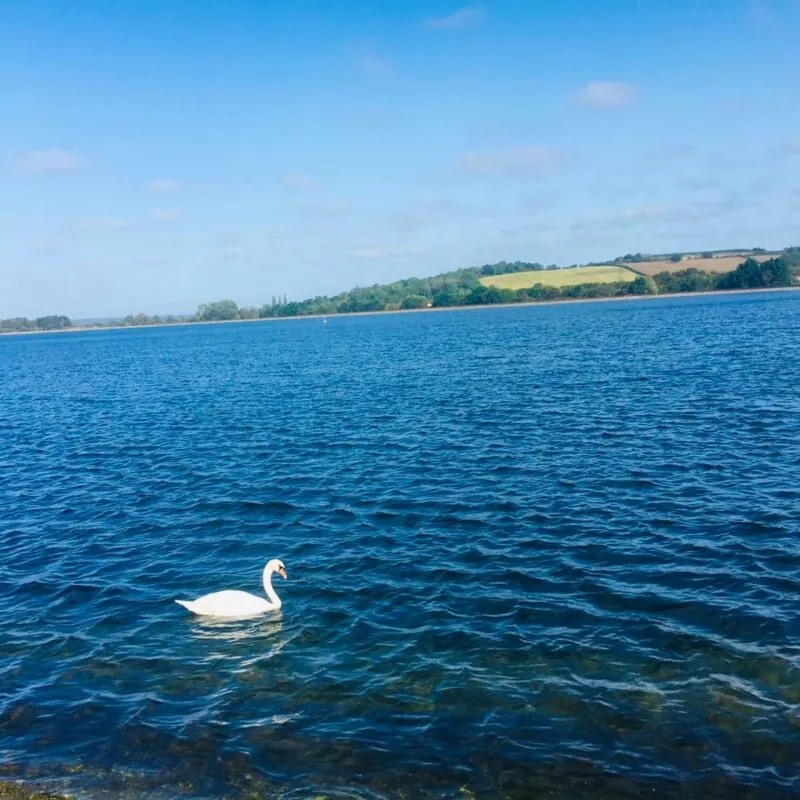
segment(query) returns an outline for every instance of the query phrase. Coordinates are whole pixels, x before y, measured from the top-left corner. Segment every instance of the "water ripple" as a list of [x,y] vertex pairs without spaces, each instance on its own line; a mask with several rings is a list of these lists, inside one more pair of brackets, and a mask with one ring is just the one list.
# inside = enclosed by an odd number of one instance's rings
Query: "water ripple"
[[[800,405],[800,303],[795,295],[773,294],[366,318],[77,334],[0,339],[0,604],[0,775],[97,797],[464,798],[797,798],[800,775]],[[282,612],[246,622],[191,619],[171,599],[228,587],[257,591],[264,561],[280,556],[289,569]]]

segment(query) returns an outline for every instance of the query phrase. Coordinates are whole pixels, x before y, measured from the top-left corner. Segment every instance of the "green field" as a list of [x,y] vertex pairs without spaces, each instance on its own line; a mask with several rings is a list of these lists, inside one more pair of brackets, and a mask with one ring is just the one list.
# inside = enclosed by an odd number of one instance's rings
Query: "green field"
[[494,286],[501,289],[510,289],[514,290],[530,288],[536,284],[559,288],[589,283],[608,283],[634,280],[638,274],[624,267],[612,266],[596,266],[537,271],[528,271],[490,276],[480,278],[480,283],[486,286]]

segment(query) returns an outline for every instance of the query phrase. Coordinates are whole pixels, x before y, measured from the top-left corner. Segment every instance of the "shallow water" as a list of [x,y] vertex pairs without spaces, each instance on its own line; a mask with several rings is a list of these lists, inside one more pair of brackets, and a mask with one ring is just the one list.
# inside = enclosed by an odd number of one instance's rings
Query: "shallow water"
[[[0,338],[0,773],[98,797],[621,798],[633,797],[776,798],[799,796],[800,735],[800,296],[773,294],[348,318]],[[276,585],[285,602],[282,612],[255,620],[217,623],[194,620],[171,600],[229,587],[259,592],[262,566],[270,556],[284,559],[290,580]]]

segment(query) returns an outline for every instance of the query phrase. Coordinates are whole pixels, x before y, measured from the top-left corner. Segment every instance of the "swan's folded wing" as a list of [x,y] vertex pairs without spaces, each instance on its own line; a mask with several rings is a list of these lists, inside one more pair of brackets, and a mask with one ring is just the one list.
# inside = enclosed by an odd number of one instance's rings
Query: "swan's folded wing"
[[272,605],[265,600],[249,593],[236,590],[226,590],[206,595],[191,602],[191,606],[185,605],[194,613],[203,615],[229,617],[240,617],[263,613],[271,609]]

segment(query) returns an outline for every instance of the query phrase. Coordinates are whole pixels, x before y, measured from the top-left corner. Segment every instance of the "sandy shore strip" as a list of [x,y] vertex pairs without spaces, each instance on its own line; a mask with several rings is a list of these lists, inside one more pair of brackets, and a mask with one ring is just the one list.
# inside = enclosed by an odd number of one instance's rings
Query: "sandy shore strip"
[[158,323],[143,325],[77,326],[57,330],[35,331],[15,331],[1,332],[0,336],[19,336],[49,334],[60,334],[81,332],[180,327],[207,325],[258,323],[320,319],[332,320],[336,318],[457,311],[470,311],[503,308],[524,308],[559,305],[635,301],[653,301],[696,297],[793,292],[800,291],[800,286],[729,290],[668,293],[653,295],[628,295],[617,297],[587,298],[569,298],[539,301],[507,303],[451,306],[410,309],[405,309],[271,317],[264,318],[167,323]]

